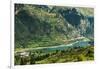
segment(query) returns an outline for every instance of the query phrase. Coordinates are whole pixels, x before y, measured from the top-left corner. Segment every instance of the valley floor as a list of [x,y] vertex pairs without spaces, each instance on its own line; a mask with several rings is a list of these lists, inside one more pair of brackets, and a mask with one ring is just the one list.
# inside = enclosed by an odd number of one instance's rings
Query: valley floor
[[67,50],[63,50],[61,51],[57,50],[49,53],[43,53],[36,51],[38,52],[31,52],[30,51],[29,56],[23,57],[21,57],[17,55],[15,55],[15,65],[21,65],[36,64],[43,64],[58,63],[72,62],[85,61],[94,60],[94,46],[87,46],[85,47],[77,47],[71,48]]

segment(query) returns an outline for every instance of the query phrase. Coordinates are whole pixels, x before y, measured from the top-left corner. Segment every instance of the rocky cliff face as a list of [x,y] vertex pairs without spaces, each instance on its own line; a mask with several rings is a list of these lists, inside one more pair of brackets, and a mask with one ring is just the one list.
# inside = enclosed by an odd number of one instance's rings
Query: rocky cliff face
[[63,40],[69,40],[67,39],[75,38],[83,36],[89,38],[93,38],[94,32],[94,19],[93,8],[81,8],[65,7],[52,6],[48,6],[40,5],[42,6],[36,5],[29,5],[19,4],[15,4],[15,39],[16,47],[21,47],[25,46],[26,47],[29,43],[30,45],[30,42],[34,44],[36,42],[43,41],[41,42],[46,42],[50,43],[50,41],[55,41],[56,43],[59,42],[63,43]]

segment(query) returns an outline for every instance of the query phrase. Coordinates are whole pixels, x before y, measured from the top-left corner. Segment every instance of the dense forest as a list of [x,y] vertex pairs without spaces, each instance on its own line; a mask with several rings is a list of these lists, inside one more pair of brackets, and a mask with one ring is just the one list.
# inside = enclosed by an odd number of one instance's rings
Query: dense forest
[[[86,8],[80,7],[73,7],[55,6],[39,5],[23,4],[15,4],[15,10],[14,8],[15,14],[15,33],[14,31],[15,37],[15,64],[17,65],[22,64],[20,65],[29,64],[35,64],[48,63],[65,62],[76,61],[93,60],[94,58],[93,53],[94,55],[94,47],[93,49],[94,43],[94,9],[85,7]],[[56,46],[65,45],[73,43],[74,41],[73,49],[72,47],[65,50],[56,50],[51,52],[45,53],[47,52],[38,51],[38,49],[35,51],[32,49],[40,48],[47,49],[47,47],[52,47]],[[81,47],[80,45],[85,45],[81,43],[80,42],[78,47],[78,42],[76,47],[75,44],[76,46],[75,42],[80,41],[80,39],[81,37],[88,41],[88,43],[85,47]],[[28,57],[21,57],[19,54],[23,52],[25,54],[24,56],[28,54]],[[83,39],[82,41],[84,41]],[[86,42],[85,43],[86,45]],[[62,57],[59,57],[60,56]]]

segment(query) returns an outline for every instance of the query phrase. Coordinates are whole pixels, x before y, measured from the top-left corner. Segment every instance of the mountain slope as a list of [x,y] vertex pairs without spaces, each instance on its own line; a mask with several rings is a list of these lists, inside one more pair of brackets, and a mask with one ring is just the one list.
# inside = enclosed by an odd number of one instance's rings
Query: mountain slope
[[94,33],[93,31],[94,27],[94,23],[93,10],[92,8],[81,8],[65,7],[52,6],[38,5],[29,5],[19,4],[15,4],[15,48],[23,48],[32,47],[53,46],[62,44],[66,42],[70,39],[73,38],[73,39],[78,37],[85,36],[83,37],[93,38]]

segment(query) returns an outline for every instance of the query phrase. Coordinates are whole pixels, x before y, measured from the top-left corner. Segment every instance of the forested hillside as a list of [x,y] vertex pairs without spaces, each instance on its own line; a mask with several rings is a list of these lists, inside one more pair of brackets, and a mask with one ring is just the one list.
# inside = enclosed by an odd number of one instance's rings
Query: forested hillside
[[24,48],[35,47],[54,46],[66,43],[70,39],[85,36],[83,37],[92,38],[93,40],[94,31],[93,33],[94,25],[93,8],[78,8],[70,7],[54,6],[37,5],[29,5],[19,4],[15,4],[15,48]]

